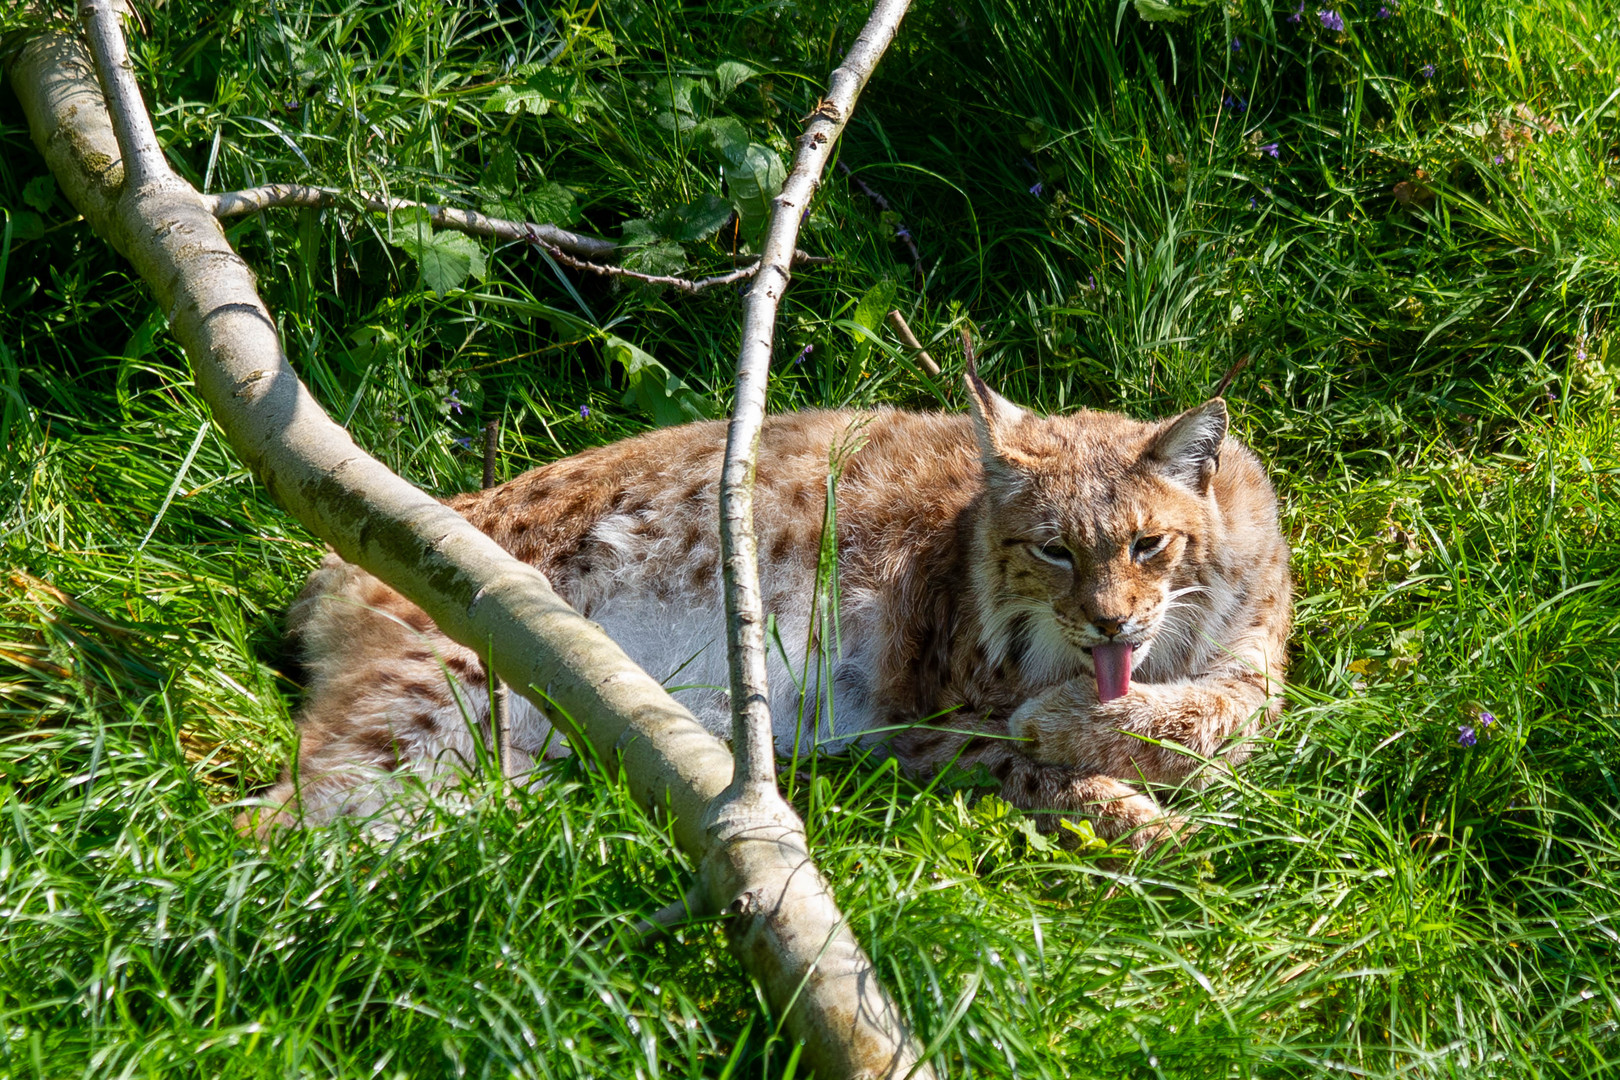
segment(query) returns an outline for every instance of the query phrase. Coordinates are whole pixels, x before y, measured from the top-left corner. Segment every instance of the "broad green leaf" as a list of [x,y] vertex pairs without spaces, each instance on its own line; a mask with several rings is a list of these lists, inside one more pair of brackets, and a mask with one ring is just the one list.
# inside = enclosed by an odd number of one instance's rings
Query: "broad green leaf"
[[559,184],[548,182],[532,191],[514,193],[498,199],[483,201],[481,208],[485,214],[510,219],[566,226],[576,223],[579,215],[575,199],[571,191]]
[[608,359],[624,368],[627,388],[623,400],[625,404],[639,408],[661,426],[669,426],[707,418],[710,414],[709,403],[669,370],[653,356],[622,338],[609,334],[604,337]]
[[[852,318],[854,322],[870,331],[878,332],[887,313],[891,309],[898,287],[896,281],[885,279],[875,284],[867,290],[858,303]],[[859,342],[867,342],[868,338],[851,331],[852,336]]]
[[741,218],[745,235],[751,238],[762,228],[768,218],[771,202],[779,192],[786,177],[786,169],[779,155],[769,147],[758,143],[750,143],[736,159],[729,158],[721,168],[733,202]]
[[484,103],[484,111],[514,113],[525,111],[535,115],[545,115],[550,112],[551,102],[542,92],[526,85],[505,85],[497,88]]
[[692,100],[694,92],[702,88],[702,84],[683,76],[661,78],[653,87],[652,102],[655,113],[655,122],[666,131],[688,131],[696,127],[698,123]]
[[625,268],[643,273],[658,275],[674,275],[685,269],[687,264],[684,250],[679,243],[663,241],[633,249],[623,256],[621,263]]
[[652,220],[660,235],[679,242],[691,242],[704,239],[716,233],[731,218],[733,211],[730,203],[717,195],[711,193],[695,201],[663,211]]
[[755,74],[754,70],[746,64],[735,61],[724,61],[715,68],[715,79],[717,95],[722,98]]
[[47,214],[52,207],[57,185],[53,176],[46,174],[30,180],[24,187],[22,193],[23,200],[41,214]]
[[735,117],[723,116],[705,121],[697,127],[697,133],[708,138],[713,149],[728,161],[740,162],[745,154],[750,141],[746,128]]
[[11,211],[10,219],[11,235],[14,242],[37,240],[44,236],[44,223],[40,216],[30,211]]
[[420,223],[412,223],[402,230],[396,230],[395,244],[408,252],[418,262],[423,282],[429,289],[441,295],[461,287],[470,276],[482,280],[487,272],[482,246],[472,238],[461,233],[445,231],[435,232]]

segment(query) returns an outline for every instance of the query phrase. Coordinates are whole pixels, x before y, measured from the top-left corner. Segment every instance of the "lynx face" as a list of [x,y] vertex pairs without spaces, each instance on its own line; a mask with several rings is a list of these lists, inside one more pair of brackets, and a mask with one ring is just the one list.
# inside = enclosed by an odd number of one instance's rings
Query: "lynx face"
[[1037,678],[1060,678],[1082,672],[1119,683],[1117,697],[1128,688],[1131,668],[1141,668],[1159,641],[1181,643],[1190,629],[1174,617],[1178,598],[1197,592],[1209,535],[1220,523],[1212,486],[1228,421],[1224,404],[1219,399],[1159,425],[1138,424],[1113,414],[1084,413],[1041,421],[977,382],[975,416],[987,476],[987,512],[981,520],[978,597],[985,624],[987,651],[997,660],[1016,654]]

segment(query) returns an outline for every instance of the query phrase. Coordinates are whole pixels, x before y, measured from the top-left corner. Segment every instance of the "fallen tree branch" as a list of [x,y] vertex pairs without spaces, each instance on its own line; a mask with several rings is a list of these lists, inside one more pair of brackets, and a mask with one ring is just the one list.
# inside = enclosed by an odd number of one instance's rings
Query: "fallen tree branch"
[[[721,538],[735,769],[729,788],[710,808],[709,832],[718,840],[702,867],[712,905],[735,916],[724,924],[734,952],[764,966],[788,957],[797,967],[786,975],[802,984],[801,1000],[817,1002],[807,1015],[854,1023],[853,1031],[828,1032],[806,1043],[847,1049],[848,1055],[821,1057],[811,1063],[818,1075],[932,1076],[932,1071],[903,1023],[898,1007],[879,983],[873,964],[837,912],[831,894],[811,860],[802,823],[783,798],[777,783],[773,729],[768,695],[763,608],[753,516],[753,488],[778,308],[790,279],[799,226],[837,140],[865,84],[898,29],[910,0],[876,0],[866,25],[830,79],[828,91],[809,117],[781,191],[773,201],[754,282],[745,299],[734,412],[729,426],[720,486]],[[805,917],[835,927],[825,938],[801,937],[769,908],[822,913]],[[759,880],[761,865],[797,868],[766,882],[766,892],[741,887],[746,876]]]
[[[126,256],[146,282],[193,366],[197,388],[234,450],[274,496],[316,535],[416,603],[453,639],[487,655],[496,674],[563,725],[571,741],[620,766],[634,799],[651,814],[670,814],[673,839],[694,858],[710,909],[732,914],[736,952],[806,1047],[806,1065],[824,1077],[898,1077],[912,1070],[914,1046],[805,850],[802,825],[785,806],[773,836],[717,828],[705,812],[730,783],[733,763],[723,746],[596,627],[565,604],[536,569],[515,559],[458,515],[400,478],[362,450],[325,413],[292,371],[247,264],[231,249],[208,203],[166,166],[136,88],[112,0],[87,0],[81,9],[99,53],[94,65],[77,38],[48,31],[22,47],[9,72],[36,141],[66,194],[96,231]],[[777,294],[785,283],[788,248],[770,247],[762,267]],[[107,110],[109,100],[122,110],[116,137]],[[883,0],[895,20],[905,4]]]
[[726,273],[695,280],[674,276],[646,274],[615,265],[597,264],[570,256],[560,248],[535,238],[532,242],[542,247],[558,262],[576,269],[601,275],[624,278],[649,284],[672,287],[689,294],[696,294],[715,287],[733,284],[752,277],[757,273],[759,262]]

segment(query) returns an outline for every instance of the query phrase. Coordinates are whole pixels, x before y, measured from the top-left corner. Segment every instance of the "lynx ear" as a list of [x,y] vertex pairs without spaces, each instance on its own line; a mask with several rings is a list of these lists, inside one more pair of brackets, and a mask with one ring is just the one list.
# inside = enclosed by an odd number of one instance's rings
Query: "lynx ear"
[[970,369],[965,376],[965,383],[971,403],[975,430],[986,467],[1006,464],[1006,436],[1020,423],[1031,414],[995,392],[977,374],[975,370]]
[[1207,494],[1219,466],[1221,448],[1228,429],[1228,411],[1223,399],[1217,397],[1176,417],[1154,440],[1149,450],[1149,456],[1160,464],[1165,476],[1201,494]]

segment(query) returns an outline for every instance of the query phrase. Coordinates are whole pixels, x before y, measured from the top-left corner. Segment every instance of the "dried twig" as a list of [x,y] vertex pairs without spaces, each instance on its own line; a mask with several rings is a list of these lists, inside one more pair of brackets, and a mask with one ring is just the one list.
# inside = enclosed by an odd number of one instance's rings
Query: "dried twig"
[[[496,763],[503,777],[511,778],[512,765],[509,692],[505,683],[491,671],[490,676],[490,726],[495,746]],[[495,487],[499,437],[499,421],[491,418],[484,426],[482,489]]]
[[938,378],[942,374],[941,369],[914,334],[902,314],[899,310],[891,310],[887,316],[887,320],[895,331],[902,344],[913,353],[913,358],[930,377]]

